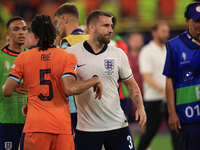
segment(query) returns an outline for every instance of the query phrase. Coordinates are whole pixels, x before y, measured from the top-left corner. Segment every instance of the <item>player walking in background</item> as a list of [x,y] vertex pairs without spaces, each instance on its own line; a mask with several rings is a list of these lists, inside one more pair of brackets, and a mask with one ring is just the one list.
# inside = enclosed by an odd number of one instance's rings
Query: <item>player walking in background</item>
[[52,24],[51,19],[48,15],[43,14],[41,15],[36,15],[32,21],[31,28],[38,40],[37,47],[18,56],[13,65],[12,70],[3,88],[3,96],[11,96],[15,88],[23,77],[24,83],[24,87],[28,95],[28,111],[26,121],[23,132],[23,137],[20,145],[22,150],[31,150],[35,149],[40,150],[74,150],[74,142],[71,129],[71,122],[69,106],[65,95],[72,95],[81,93],[90,88],[93,87],[96,92],[95,98],[101,98],[102,92],[102,85],[100,80],[96,76],[85,81],[76,81],[76,77],[77,59],[74,55],[57,48],[53,45],[54,40],[56,37],[56,30]]
[[[63,39],[60,42],[60,47],[61,49],[65,49],[76,44],[87,40],[89,36],[90,35],[85,34],[83,30],[79,29],[78,20],[79,22],[79,13],[77,8],[75,4],[71,3],[66,3],[62,5],[56,10],[55,14],[55,20],[57,23],[57,28],[60,34]],[[77,114],[76,97],[74,96],[69,96],[68,99],[70,108],[72,123],[72,128],[74,132],[76,132],[77,118]]]
[[200,42],[199,44],[200,36],[200,2],[193,2],[188,5],[185,10],[185,14],[186,22],[188,25],[188,29],[180,35],[171,40],[167,44],[167,52],[165,65],[163,73],[166,77],[166,91],[167,101],[169,116],[169,121],[168,121],[170,129],[174,131],[179,132],[182,138],[184,150],[200,150],[200,123],[199,110],[200,102],[199,98],[200,78],[200,73],[199,69],[200,63]]
[[86,20],[89,33],[89,40],[82,43],[76,44],[75,46],[67,48],[66,50],[76,55],[78,64],[77,67],[77,80],[81,81],[89,78],[95,74],[100,78],[104,87],[102,98],[100,101],[94,99],[92,89],[90,89],[83,93],[77,96],[78,116],[76,139],[77,150],[101,150],[103,144],[106,150],[114,149],[125,150],[135,149],[130,131],[128,127],[128,123],[123,111],[120,106],[120,101],[118,91],[118,79],[121,78],[128,91],[131,98],[137,106],[136,116],[136,120],[140,119],[139,126],[142,128],[146,121],[146,116],[140,91],[133,77],[127,56],[121,49],[108,45],[111,39],[111,36],[113,32],[112,25],[112,14],[104,11],[95,10],[88,15]]
[[[164,117],[168,120],[168,118],[167,105],[165,95],[165,78],[162,74],[162,70],[163,70],[166,52],[165,44],[168,40],[169,36],[169,27],[166,23],[162,22],[157,22],[152,26],[151,33],[153,37],[153,40],[143,47],[140,53],[139,57],[140,71],[143,77],[144,86],[144,98],[146,111],[148,119],[147,120],[146,127],[146,131],[142,136],[139,143],[138,150],[145,150],[148,146],[155,135]],[[182,145],[180,137],[181,136],[172,131],[172,142],[174,150],[180,150],[182,149]]]
[[[1,88],[0,89],[0,150],[14,149],[18,150],[18,146],[22,132],[25,120],[25,117],[23,116],[21,111],[23,106],[27,101],[27,96],[16,93],[15,94],[14,92],[12,96],[7,98],[3,96],[2,92],[2,88]],[[0,56],[0,87],[1,87],[3,86],[11,70],[13,62],[20,53],[29,50],[24,48],[24,43],[26,38],[27,32],[27,27],[25,22],[23,18],[18,16],[16,16],[12,18],[7,22],[7,33],[6,31],[7,36],[10,40],[9,44],[2,48],[1,47]]]

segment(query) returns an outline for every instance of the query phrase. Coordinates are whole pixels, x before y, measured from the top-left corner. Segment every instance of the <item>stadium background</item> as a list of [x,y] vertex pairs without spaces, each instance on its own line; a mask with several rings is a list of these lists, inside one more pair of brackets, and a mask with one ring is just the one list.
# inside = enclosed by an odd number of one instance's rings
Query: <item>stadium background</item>
[[[6,42],[6,22],[13,16],[18,15],[24,17],[28,25],[30,25],[32,19],[35,14],[39,13],[44,13],[50,15],[54,22],[54,13],[57,8],[62,4],[66,2],[72,2],[76,4],[80,12],[80,16],[79,25],[84,25],[86,15],[93,10],[98,9],[108,11],[114,14],[117,19],[115,30],[116,33],[122,36],[125,41],[126,42],[130,33],[135,32],[141,32],[144,36],[145,44],[149,42],[152,38],[149,31],[151,26],[155,21],[160,20],[164,20],[170,27],[170,39],[176,36],[182,32],[187,28],[187,24],[185,22],[184,14],[185,8],[188,4],[195,0],[66,0],[4,0],[0,0],[0,46],[3,47]],[[159,130],[159,134],[155,137],[152,143],[152,150],[172,150],[170,139],[169,132],[166,125],[166,120]],[[137,148],[139,136],[140,135],[136,135],[134,142]]]

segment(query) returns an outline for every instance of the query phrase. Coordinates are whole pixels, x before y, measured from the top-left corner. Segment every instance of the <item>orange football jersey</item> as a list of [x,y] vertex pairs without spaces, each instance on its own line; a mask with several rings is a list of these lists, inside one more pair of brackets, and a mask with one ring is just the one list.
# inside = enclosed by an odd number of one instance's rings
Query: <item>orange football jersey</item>
[[13,65],[12,70],[9,76],[18,81],[23,78],[25,89],[28,95],[28,111],[26,120],[23,132],[44,132],[58,134],[71,134],[71,120],[69,107],[68,102],[64,89],[62,79],[67,76],[74,76],[76,79],[76,66],[77,60],[75,55],[62,50],[58,48],[50,48],[46,51],[38,51],[38,48],[35,48],[20,54],[16,59]]

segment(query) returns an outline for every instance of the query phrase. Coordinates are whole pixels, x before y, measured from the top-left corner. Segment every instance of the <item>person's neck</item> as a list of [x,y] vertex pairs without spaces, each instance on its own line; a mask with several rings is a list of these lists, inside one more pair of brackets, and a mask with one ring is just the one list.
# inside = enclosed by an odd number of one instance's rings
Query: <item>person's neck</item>
[[140,51],[132,50],[131,49],[129,54],[131,55],[129,56],[136,57],[139,55]]
[[196,34],[192,33],[189,31],[189,34],[193,37],[199,40],[200,40],[200,34]]
[[16,43],[10,42],[9,46],[7,47],[11,50],[17,52],[24,52],[24,44],[22,45],[20,45]]
[[66,27],[66,36],[70,35],[75,29],[79,29],[79,27],[77,23],[76,24],[74,23],[69,25]]
[[105,44],[100,44],[97,40],[96,42],[93,38],[93,41],[90,37],[87,41],[89,45],[90,45],[94,52],[95,53],[97,54],[98,53],[102,50]]
[[158,42],[160,41],[156,39],[152,40],[156,43],[155,44],[159,46],[159,47],[163,49],[164,45],[164,43]]

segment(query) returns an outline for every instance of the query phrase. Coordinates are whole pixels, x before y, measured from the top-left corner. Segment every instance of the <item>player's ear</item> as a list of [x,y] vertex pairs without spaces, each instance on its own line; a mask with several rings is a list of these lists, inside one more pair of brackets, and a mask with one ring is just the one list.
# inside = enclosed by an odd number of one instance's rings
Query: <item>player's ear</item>
[[189,19],[186,18],[185,20],[188,25],[189,25]]
[[66,24],[68,21],[68,20],[67,16],[63,15],[63,19]]
[[95,26],[92,24],[89,25],[89,30],[90,32],[94,32],[95,30]]
[[6,31],[6,34],[9,38],[9,33],[10,32]]

